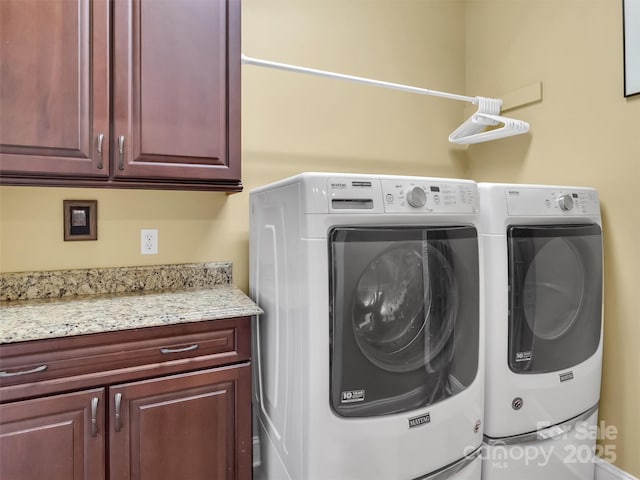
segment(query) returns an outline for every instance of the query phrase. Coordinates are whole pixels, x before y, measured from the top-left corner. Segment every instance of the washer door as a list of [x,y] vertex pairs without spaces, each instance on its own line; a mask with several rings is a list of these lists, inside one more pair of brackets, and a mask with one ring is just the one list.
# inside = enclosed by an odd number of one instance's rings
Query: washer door
[[509,366],[515,373],[545,373],[569,368],[589,358],[597,350],[600,339],[602,307],[602,251],[601,228],[596,225],[575,225],[571,226],[513,226],[508,228],[510,302],[509,337]]
[[[458,302],[458,290],[448,260],[439,249],[427,243],[421,246],[415,242],[406,242],[390,247],[379,254],[363,271],[356,284],[352,304],[352,326],[357,345],[368,360],[378,367],[391,372],[405,372],[417,369],[425,364],[425,348],[429,348],[431,360],[435,360],[446,345],[451,344]],[[429,272],[438,272],[437,278],[430,278]],[[429,335],[430,341],[425,343],[425,335]],[[423,268],[424,261],[430,268]],[[432,320],[438,315],[439,321]]]
[[477,233],[473,227],[412,228],[371,228],[335,228],[330,232],[331,274],[331,399],[334,410],[342,416],[368,416],[395,413],[425,406],[459,393],[474,380],[477,370],[478,338],[478,268]]

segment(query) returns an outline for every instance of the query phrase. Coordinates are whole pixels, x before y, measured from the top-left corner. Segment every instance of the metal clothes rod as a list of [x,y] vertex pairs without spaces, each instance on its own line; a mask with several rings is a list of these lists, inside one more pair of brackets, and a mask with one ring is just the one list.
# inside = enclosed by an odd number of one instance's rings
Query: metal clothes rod
[[449,136],[449,141],[456,144],[468,144],[484,142],[526,133],[529,131],[529,124],[526,122],[498,115],[501,109],[502,100],[482,97],[472,97],[377,80],[304,67],[248,57],[242,54],[241,59],[242,64],[246,64],[311,75],[343,80],[423,95],[428,95],[467,102],[478,105],[478,111],[468,119]]
[[418,94],[434,96],[450,99],[468,102],[474,104],[478,104],[478,97],[472,97],[455,94],[411,86],[395,83],[382,81],[361,77],[343,74],[293,65],[253,58],[247,56],[242,53],[241,58],[242,63],[252,65],[318,76],[343,80],[375,86]]

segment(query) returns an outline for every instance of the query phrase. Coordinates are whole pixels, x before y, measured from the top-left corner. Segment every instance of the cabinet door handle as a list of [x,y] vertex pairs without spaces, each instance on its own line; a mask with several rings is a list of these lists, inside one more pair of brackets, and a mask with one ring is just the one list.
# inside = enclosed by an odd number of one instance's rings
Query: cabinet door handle
[[121,136],[118,137],[118,145],[119,163],[119,167],[118,165],[119,170],[124,170],[124,151],[125,137],[121,135]]
[[195,350],[199,348],[199,344],[194,344],[189,346],[178,348],[161,348],[160,351],[161,354],[169,354],[186,352]]
[[31,374],[45,371],[48,368],[46,364],[27,370],[12,372],[4,371],[0,371],[0,377],[10,377]]
[[122,394],[120,393],[116,393],[115,396],[115,430],[116,432],[120,432],[122,427],[121,422],[121,406]]
[[104,138],[104,134],[100,133],[97,137],[97,145],[98,161],[97,168],[102,170],[103,166],[103,149],[102,149]]
[[91,401],[91,433],[92,437],[97,437],[98,433],[97,420],[97,409],[99,400],[98,397],[94,397]]

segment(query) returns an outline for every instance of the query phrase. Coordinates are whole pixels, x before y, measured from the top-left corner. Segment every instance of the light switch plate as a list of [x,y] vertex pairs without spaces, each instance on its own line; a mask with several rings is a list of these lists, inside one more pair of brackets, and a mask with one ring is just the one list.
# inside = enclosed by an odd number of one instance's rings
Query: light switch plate
[[97,200],[63,200],[64,241],[91,240],[97,240]]

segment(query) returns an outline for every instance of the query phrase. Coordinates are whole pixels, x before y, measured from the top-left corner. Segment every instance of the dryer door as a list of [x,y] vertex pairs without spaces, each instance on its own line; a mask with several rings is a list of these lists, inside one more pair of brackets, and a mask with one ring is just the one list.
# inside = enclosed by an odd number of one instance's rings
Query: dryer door
[[552,372],[572,367],[591,357],[597,350],[600,340],[602,308],[602,245],[601,230],[598,225],[583,225],[539,226],[512,226],[507,229],[509,260],[509,368],[516,373],[541,373]]
[[475,227],[458,227],[418,228],[334,228],[330,233],[330,314],[331,404],[335,412],[343,416],[371,416],[402,412],[432,404],[459,393],[472,383],[477,373],[479,330],[478,242]]

